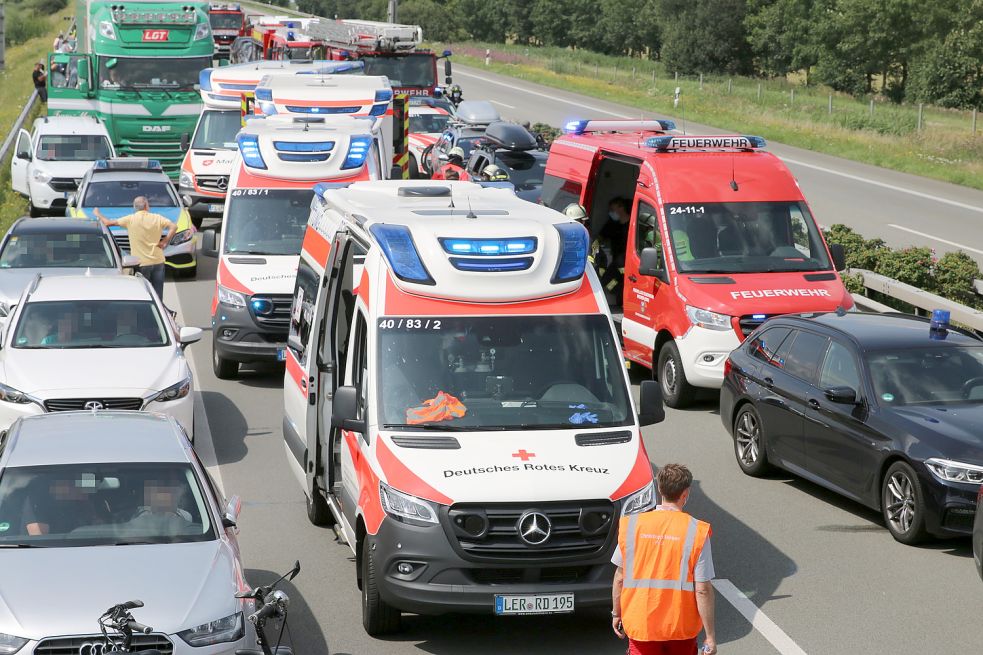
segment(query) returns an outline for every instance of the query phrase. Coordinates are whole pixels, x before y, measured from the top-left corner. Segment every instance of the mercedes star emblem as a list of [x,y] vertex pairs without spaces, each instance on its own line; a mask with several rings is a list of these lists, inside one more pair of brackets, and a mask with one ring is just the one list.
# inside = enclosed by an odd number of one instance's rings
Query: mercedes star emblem
[[94,401],[89,401],[84,404],[84,409],[91,410],[99,410],[104,409],[104,405],[102,402],[93,400]]
[[548,517],[539,511],[527,511],[521,516],[517,522],[517,528],[520,538],[526,543],[533,546],[538,546],[543,544],[549,539],[551,532],[551,523]]
[[228,178],[223,176],[218,178],[216,185],[220,190],[225,191],[227,188],[228,182]]

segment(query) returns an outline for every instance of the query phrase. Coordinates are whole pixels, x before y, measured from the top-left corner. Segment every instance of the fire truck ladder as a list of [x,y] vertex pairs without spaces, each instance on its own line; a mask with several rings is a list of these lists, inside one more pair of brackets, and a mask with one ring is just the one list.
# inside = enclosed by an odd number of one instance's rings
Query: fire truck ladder
[[305,31],[313,38],[323,41],[326,46],[349,50],[355,53],[412,51],[422,43],[422,30],[419,26],[370,21],[352,20],[331,20],[322,19],[311,22]]

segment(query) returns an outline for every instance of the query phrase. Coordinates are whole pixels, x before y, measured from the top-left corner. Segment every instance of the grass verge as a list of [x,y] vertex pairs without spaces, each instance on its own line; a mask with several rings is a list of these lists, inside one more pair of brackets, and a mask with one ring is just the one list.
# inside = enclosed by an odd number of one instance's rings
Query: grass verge
[[[875,102],[872,112],[868,103],[823,89],[791,85],[784,81],[761,81],[744,78],[705,78],[701,81],[668,75],[658,63],[601,56],[593,53],[484,44],[444,44],[453,51],[455,62],[640,109],[645,113],[676,116],[681,128],[683,119],[741,133],[757,134],[778,142],[836,156],[983,190],[983,133],[973,134],[971,113],[925,107],[919,129],[917,108]],[[676,87],[681,89],[679,108],[672,105]],[[491,49],[491,64],[485,67],[485,48]],[[583,116],[571,114],[570,119],[591,117],[586,109]]]

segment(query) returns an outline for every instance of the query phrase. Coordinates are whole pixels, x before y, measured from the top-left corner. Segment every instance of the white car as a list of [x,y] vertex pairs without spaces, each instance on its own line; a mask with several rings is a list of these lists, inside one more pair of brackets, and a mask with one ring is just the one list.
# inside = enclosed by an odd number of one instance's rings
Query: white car
[[35,121],[31,134],[22,129],[18,135],[15,154],[11,161],[11,178],[13,190],[30,199],[30,214],[35,217],[45,212],[64,214],[68,197],[76,191],[81,179],[97,160],[113,158],[115,154],[105,123],[97,118],[81,116],[53,116],[39,118]]
[[49,412],[89,409],[120,409],[158,412],[173,416],[193,439],[193,378],[182,349],[201,338],[201,328],[176,326],[146,279],[138,276],[90,276],[39,277],[28,286],[0,335],[0,430],[7,430],[16,418]]

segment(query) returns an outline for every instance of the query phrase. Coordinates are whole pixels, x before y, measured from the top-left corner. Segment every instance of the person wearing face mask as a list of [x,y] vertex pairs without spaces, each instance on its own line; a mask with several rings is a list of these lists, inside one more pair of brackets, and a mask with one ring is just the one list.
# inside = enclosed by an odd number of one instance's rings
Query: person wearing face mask
[[630,203],[624,198],[616,197],[609,202],[608,211],[609,219],[600,232],[600,236],[608,242],[611,254],[611,261],[605,268],[600,280],[602,287],[606,290],[610,290],[613,296],[612,307],[621,307],[624,285],[624,268],[630,218]]

